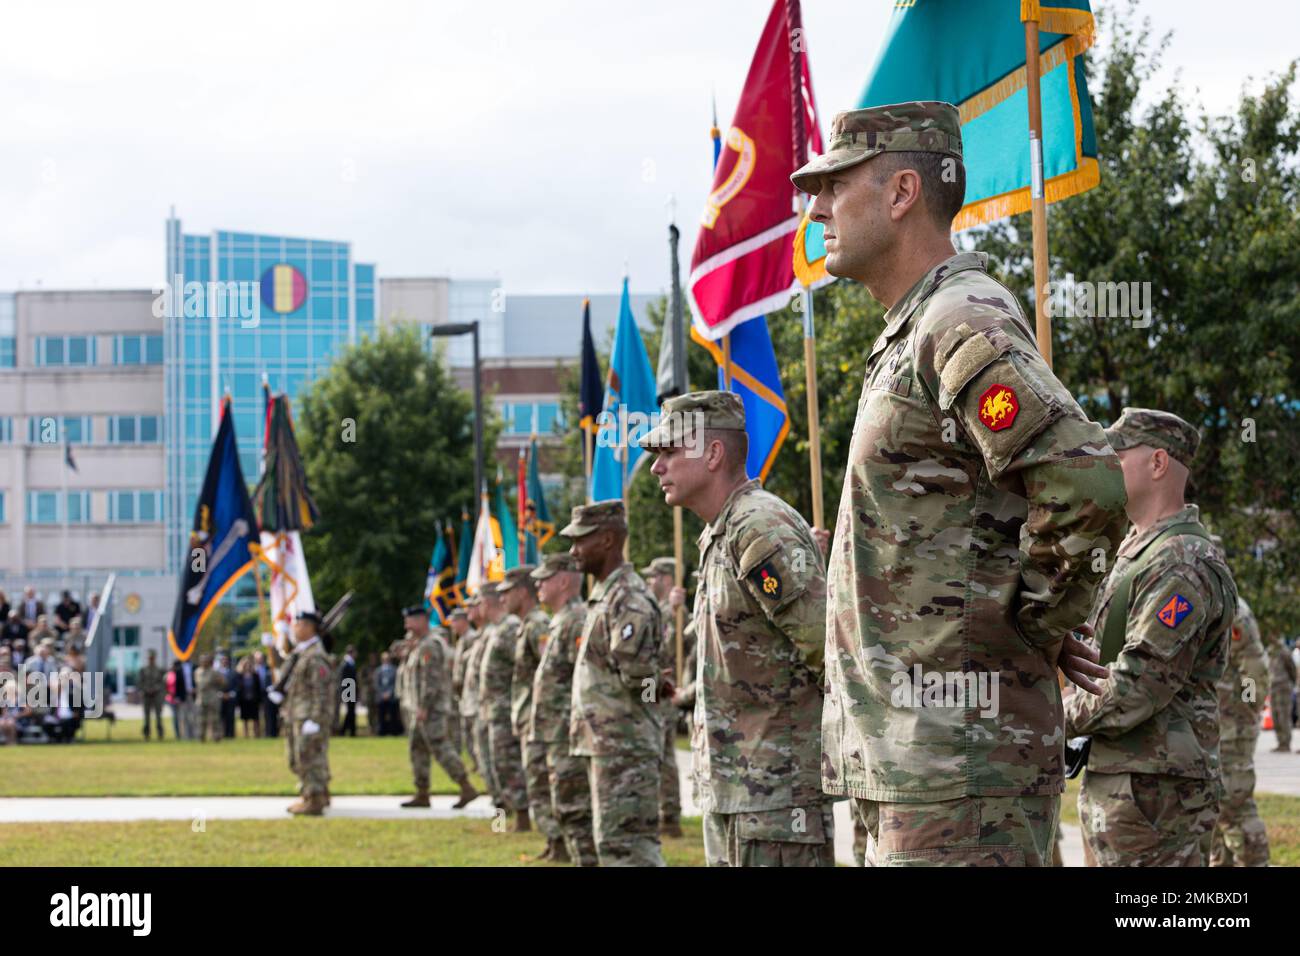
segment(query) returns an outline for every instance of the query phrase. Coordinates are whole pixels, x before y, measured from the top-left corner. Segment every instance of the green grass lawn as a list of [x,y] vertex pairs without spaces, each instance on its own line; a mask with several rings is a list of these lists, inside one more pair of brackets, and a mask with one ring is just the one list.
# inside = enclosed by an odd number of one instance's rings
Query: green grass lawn
[[[0,796],[17,797],[56,796],[140,796],[295,795],[295,781],[287,766],[283,739],[230,739],[215,743],[178,741],[169,736],[163,741],[143,742],[140,721],[117,720],[109,741],[107,721],[88,721],[86,741],[67,745],[31,745],[0,747]],[[401,794],[413,788],[406,737],[330,738],[331,789],[334,794]],[[432,788],[435,793],[457,793],[458,789],[434,761],[432,768]]]
[[[553,866],[548,863],[527,864],[527,858],[541,851],[545,841],[537,834],[493,833],[489,819],[464,819],[411,821],[330,818],[326,817],[276,820],[210,820],[203,831],[194,833],[188,821],[148,821],[125,823],[72,823],[0,824],[0,866],[302,866]],[[683,820],[683,839],[664,839],[663,854],[669,866],[704,866],[700,821]]]

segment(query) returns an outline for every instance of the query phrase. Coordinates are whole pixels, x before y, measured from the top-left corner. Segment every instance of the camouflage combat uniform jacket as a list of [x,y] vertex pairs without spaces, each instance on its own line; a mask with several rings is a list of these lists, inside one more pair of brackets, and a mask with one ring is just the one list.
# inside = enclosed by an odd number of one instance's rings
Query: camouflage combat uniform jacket
[[462,637],[457,649],[463,649],[459,662],[463,670],[463,674],[459,700],[459,713],[464,718],[474,718],[478,716],[479,702],[479,693],[478,689],[480,657],[484,644],[482,631],[469,630]]
[[445,718],[456,713],[448,661],[450,650],[445,640],[438,632],[430,630],[418,643],[410,656],[412,660],[411,677],[413,708],[418,720],[418,711],[425,711],[425,727],[427,732],[431,725],[444,725],[434,736],[446,734]]
[[692,745],[697,791],[701,811],[727,814],[778,809],[814,803],[821,799],[820,770],[823,660],[826,620],[825,580],[821,553],[806,523],[794,509],[752,480],[735,489],[699,538],[700,572],[693,612],[698,650]]
[[[1119,463],[1100,426],[1089,420],[1042,359],[1014,295],[986,273],[986,254],[963,252],[932,268],[886,315],[887,325],[871,349],[856,417],[828,575],[827,694],[823,710],[823,786],[827,793],[880,801],[931,802],[970,796],[1051,795],[1063,790],[1063,712],[1055,665],[1064,636],[1086,618],[1101,574],[1098,556],[1112,554],[1121,534],[1125,493]],[[936,681],[953,689],[946,706],[916,706],[924,684]],[[979,707],[959,693],[982,684],[990,700],[997,682],[997,707]]]
[[527,742],[561,743],[568,740],[574,668],[583,631],[587,608],[579,597],[575,597],[556,612],[550,621],[541,659],[534,676],[530,713],[527,728]]
[[1253,743],[1260,734],[1260,717],[1269,688],[1269,672],[1267,659],[1258,624],[1247,602],[1239,596],[1236,616],[1232,629],[1232,639],[1224,672],[1216,686],[1219,702],[1221,748],[1226,748],[1239,742],[1252,745],[1250,752],[1253,758]]
[[570,725],[570,753],[576,756],[638,755],[655,756],[662,752],[663,710],[659,704],[662,628],[658,609],[647,586],[631,565],[626,562],[593,588],[587,602],[587,616],[575,667]]
[[550,621],[544,610],[538,605],[527,612],[521,622],[515,644],[511,699],[511,720],[515,735],[523,741],[527,738],[528,723],[532,710],[534,679],[546,644]]
[[336,688],[333,663],[321,644],[318,637],[294,650],[298,657],[284,689],[285,698],[281,706],[281,719],[289,722],[295,735],[300,733],[304,721],[311,720],[320,727],[322,733],[328,733],[334,715],[334,697]]
[[481,655],[479,690],[481,719],[509,727],[512,703],[512,690],[515,646],[521,621],[514,615],[508,615],[485,629],[485,647]]
[[[1233,578],[1216,547],[1208,539],[1180,534],[1166,540],[1132,581],[1124,644],[1099,695],[1074,694],[1067,712],[1067,734],[1093,736],[1087,769],[1096,773],[1145,773],[1214,780],[1220,776],[1218,681],[1224,673],[1237,597]],[[1115,564],[1089,621],[1100,638],[1117,581],[1134,553],[1169,525],[1186,522],[1200,523],[1196,505],[1188,505],[1139,534],[1134,528],[1121,544]]]
[[164,671],[159,666],[146,664],[140,670],[138,678],[138,685],[141,696],[145,698],[153,698],[161,700],[166,692],[166,679]]

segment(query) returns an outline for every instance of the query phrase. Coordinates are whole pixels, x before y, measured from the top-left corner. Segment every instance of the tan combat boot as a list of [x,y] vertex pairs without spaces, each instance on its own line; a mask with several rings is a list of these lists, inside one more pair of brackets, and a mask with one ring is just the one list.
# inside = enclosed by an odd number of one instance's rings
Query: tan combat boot
[[319,816],[323,814],[326,805],[323,794],[314,794],[303,799],[300,809],[290,808],[290,811],[297,815],[310,815]]
[[287,807],[287,812],[294,814],[302,813],[306,805],[305,798],[300,797],[299,799]]
[[404,808],[427,808],[431,806],[429,796],[429,792],[427,788],[419,788],[413,798],[400,804]]
[[453,809],[461,809],[481,795],[467,778],[460,783],[460,797],[453,805]]

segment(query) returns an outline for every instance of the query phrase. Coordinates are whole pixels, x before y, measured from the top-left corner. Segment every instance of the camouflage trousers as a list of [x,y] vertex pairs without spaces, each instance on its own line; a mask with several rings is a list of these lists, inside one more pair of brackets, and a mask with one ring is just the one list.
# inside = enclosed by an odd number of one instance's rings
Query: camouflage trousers
[[475,725],[475,718],[462,715],[457,718],[460,735],[460,750],[468,754],[471,764],[470,769],[474,772],[478,772],[480,765],[477,748]]
[[492,766],[489,723],[481,718],[475,718],[474,725],[474,744],[479,765],[479,772],[483,779],[494,804],[500,805],[499,788]]
[[331,779],[328,762],[328,735],[323,728],[315,734],[303,735],[300,727],[291,727],[291,721],[286,721],[286,747],[291,771],[298,777],[298,790],[303,797],[323,796]]
[[513,731],[509,715],[488,721],[488,730],[491,768],[497,787],[495,798],[497,806],[513,812],[527,809],[528,805],[520,743]]
[[659,816],[661,823],[679,823],[681,815],[681,798],[679,769],[676,756],[676,745],[678,710],[669,700],[664,706],[664,724],[663,745],[660,757]]
[[448,729],[448,738],[451,745],[456,753],[459,754],[463,751],[464,743],[462,733],[462,721],[458,714],[453,714],[445,718]]
[[867,866],[866,853],[868,842],[868,830],[864,814],[861,808],[861,802],[856,798],[850,798],[851,813],[853,821],[853,842],[852,851],[855,862],[858,867],[863,867]]
[[151,714],[156,727],[158,736],[160,740],[165,738],[163,726],[163,703],[164,699],[162,695],[143,695],[142,699],[143,715],[143,736],[148,740],[150,736],[150,728]]
[[1205,865],[1202,841],[1212,832],[1217,820],[1221,788],[1218,781],[1138,773],[1103,774],[1085,770],[1080,790],[1078,808],[1086,851],[1097,866],[1175,866],[1198,867]]
[[875,843],[874,866],[1048,866],[1059,817],[1060,795],[1020,797],[974,796],[939,802],[913,803],[858,801],[867,829]]
[[414,783],[417,790],[428,790],[430,785],[430,760],[435,758],[439,765],[456,784],[462,785],[468,778],[457,748],[448,735],[449,718],[444,715],[432,715],[424,723],[412,722],[409,740],[409,755],[413,771]]
[[835,867],[832,802],[826,801],[810,806],[730,814],[706,813],[703,822],[706,863],[711,867]]
[[219,701],[212,703],[200,703],[198,708],[199,739],[205,741],[220,741],[222,737],[221,706]]
[[593,829],[600,866],[664,866],[658,830],[659,754],[627,754],[590,756],[589,777],[593,808]]
[[1270,706],[1278,747],[1290,749],[1292,733],[1291,706],[1292,689],[1290,685],[1273,685],[1270,689]]
[[561,839],[561,833],[553,811],[553,802],[551,793],[546,744],[538,741],[522,742],[521,734],[521,746],[524,765],[527,802],[531,818],[547,841]]
[[1256,739],[1252,737],[1221,742],[1221,768],[1224,792],[1218,820],[1212,835],[1208,864],[1213,867],[1264,867],[1269,863],[1269,845],[1267,831],[1259,815],[1254,796],[1255,781],[1254,754]]
[[569,755],[567,740],[540,744],[544,747],[553,818],[574,864],[578,866],[595,867],[598,863],[593,831],[593,814],[589,777],[588,758]]

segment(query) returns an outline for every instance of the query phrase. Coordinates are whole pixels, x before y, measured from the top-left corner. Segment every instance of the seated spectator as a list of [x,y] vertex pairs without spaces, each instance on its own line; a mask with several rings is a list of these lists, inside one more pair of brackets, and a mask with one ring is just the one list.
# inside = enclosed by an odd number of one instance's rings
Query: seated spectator
[[50,643],[51,650],[57,650],[57,643],[58,633],[48,625],[46,616],[43,614],[38,616],[35,626],[29,633],[27,638],[30,646],[37,647],[47,639]]
[[0,589],[0,624],[3,624],[9,618],[9,612],[13,609],[4,591]]
[[25,588],[23,598],[19,607],[21,619],[29,632],[35,627],[38,619],[46,613],[45,605],[36,596],[34,589],[30,586]]
[[60,603],[56,606],[54,614],[55,619],[52,623],[54,628],[63,635],[69,630],[72,619],[81,616],[82,610],[80,605],[66,589],[62,594]]
[[23,622],[18,608],[11,608],[6,614],[0,629],[0,634],[3,638],[4,643],[8,644],[11,648],[19,641],[26,641],[28,629]]
[[68,629],[65,635],[65,645],[69,648],[77,650],[80,653],[84,653],[87,635],[82,625],[82,619],[79,615],[71,619]]

